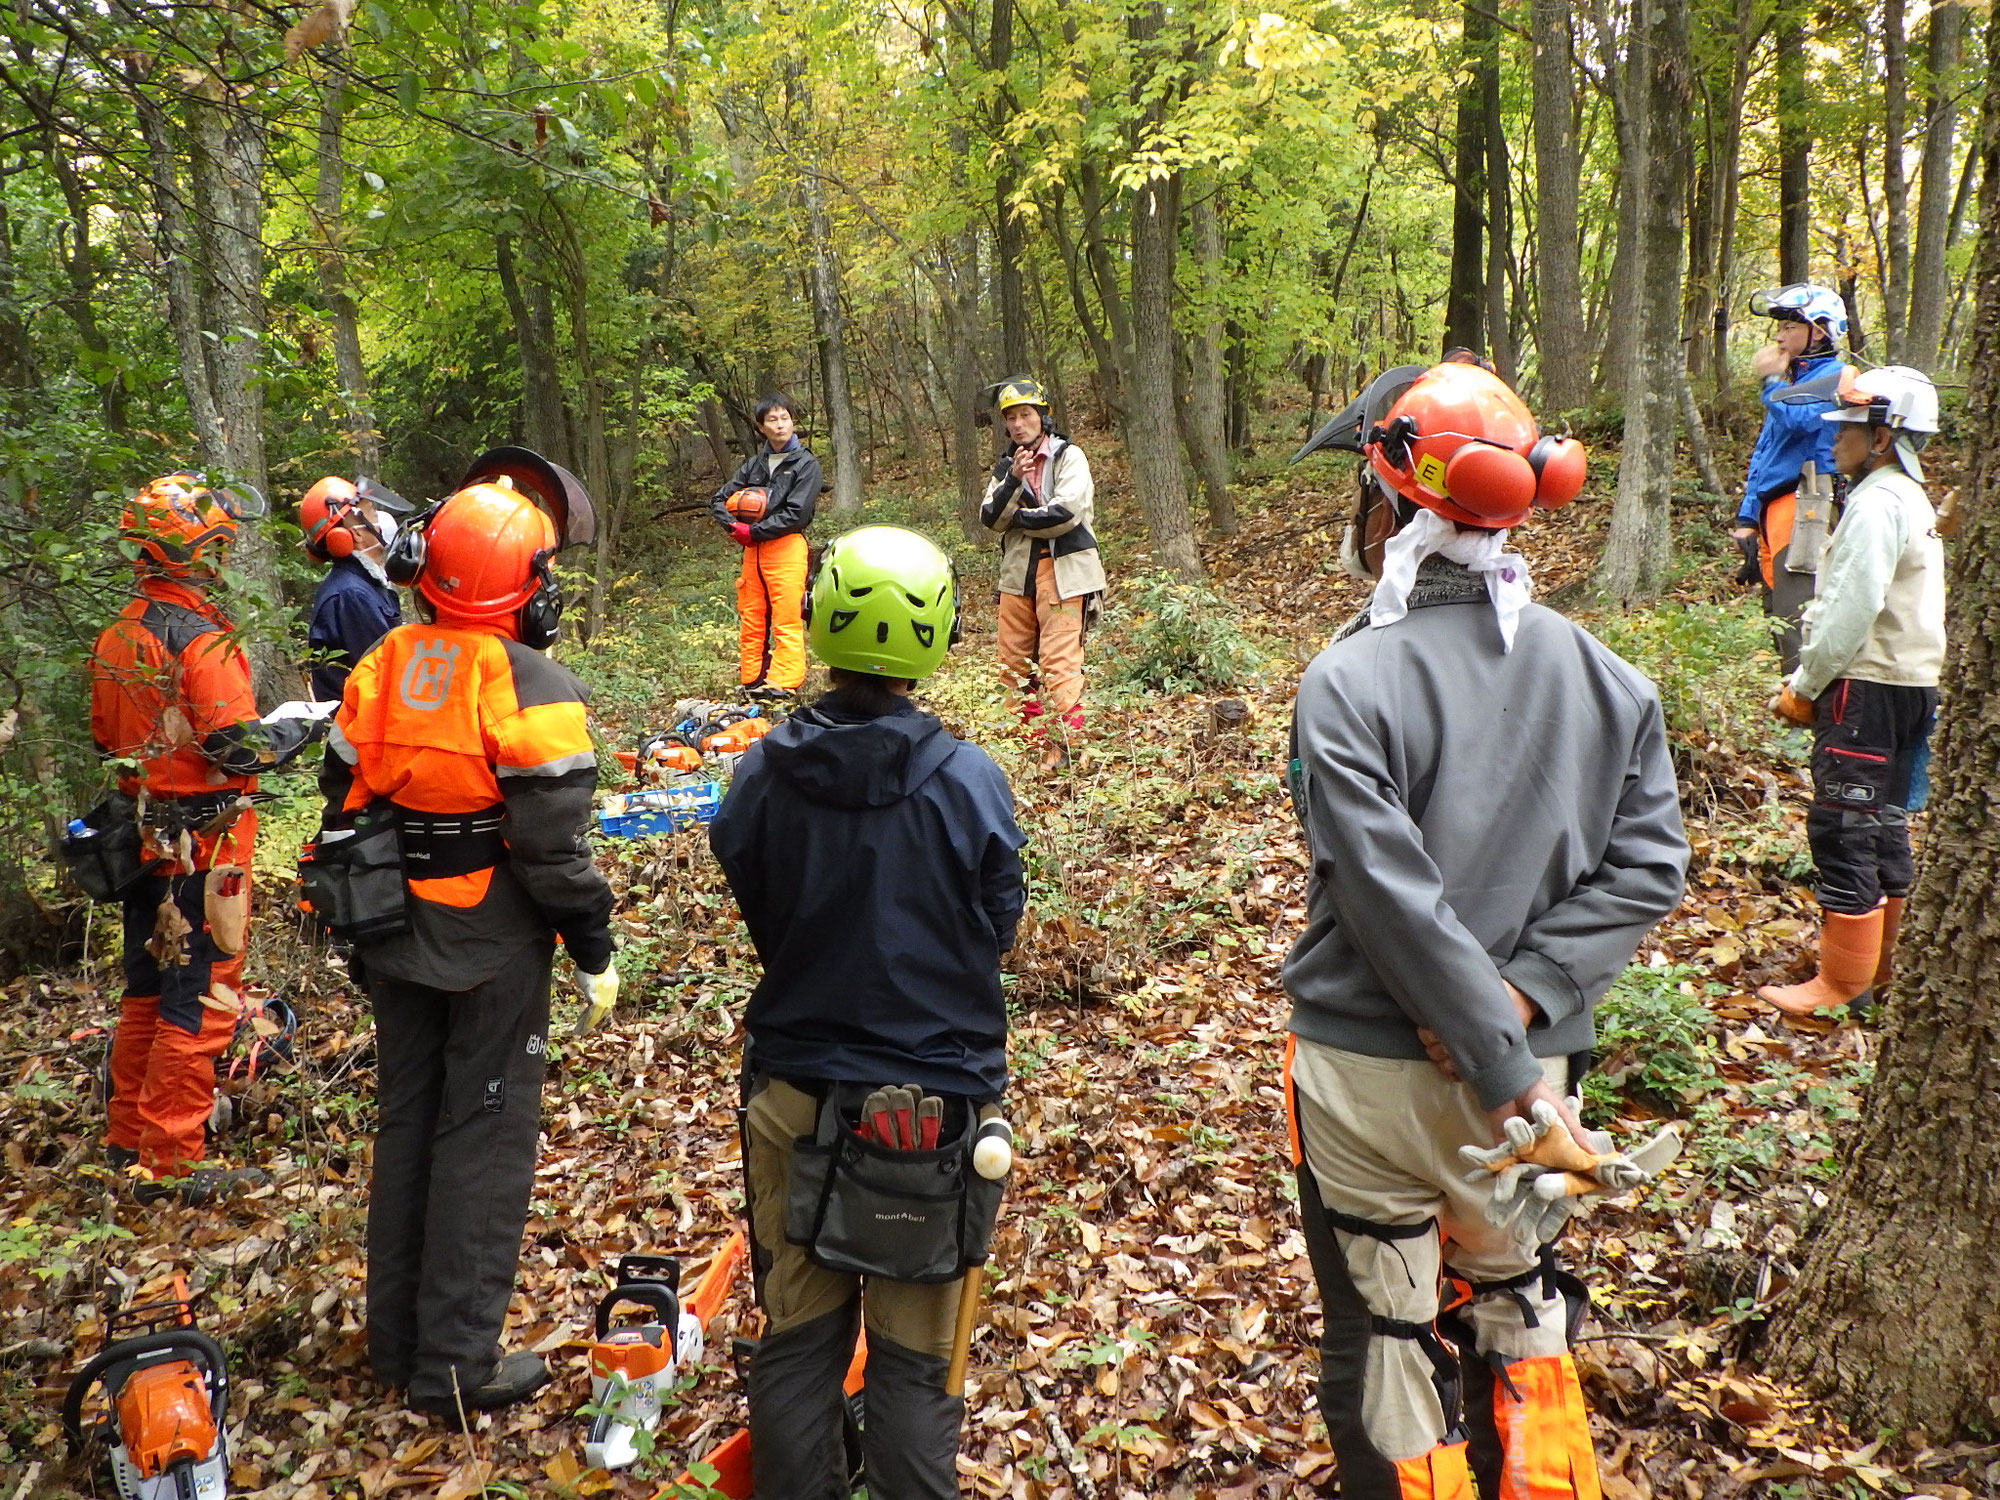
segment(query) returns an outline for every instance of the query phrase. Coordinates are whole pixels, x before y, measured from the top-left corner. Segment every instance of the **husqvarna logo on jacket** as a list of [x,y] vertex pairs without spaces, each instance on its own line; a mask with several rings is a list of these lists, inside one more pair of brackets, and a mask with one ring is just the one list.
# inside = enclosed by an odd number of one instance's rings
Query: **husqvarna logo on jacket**
[[399,696],[403,704],[413,710],[424,712],[434,711],[447,700],[461,646],[437,639],[429,641],[419,641],[403,672],[399,686]]

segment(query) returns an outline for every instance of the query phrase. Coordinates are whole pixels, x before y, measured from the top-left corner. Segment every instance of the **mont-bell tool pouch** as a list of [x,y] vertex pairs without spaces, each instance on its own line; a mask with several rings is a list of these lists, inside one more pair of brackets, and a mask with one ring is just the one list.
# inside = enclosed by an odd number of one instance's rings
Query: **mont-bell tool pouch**
[[58,858],[79,886],[94,902],[118,901],[135,884],[162,862],[145,857],[134,798],[114,790],[76,820],[71,831],[65,831],[58,841]]
[[297,866],[306,901],[333,934],[359,942],[399,935],[409,930],[409,905],[397,812],[391,803],[379,802],[353,815],[347,827],[324,829],[302,852]]
[[965,1099],[947,1097],[943,1137],[937,1150],[898,1150],[859,1136],[854,1129],[867,1089],[835,1084],[822,1101],[815,1135],[795,1138],[787,1204],[787,1239],[803,1248],[809,1260],[829,1270],[919,1284],[947,1283],[985,1259],[1000,1205],[1003,1183],[980,1178],[972,1169],[971,1155],[978,1115]]

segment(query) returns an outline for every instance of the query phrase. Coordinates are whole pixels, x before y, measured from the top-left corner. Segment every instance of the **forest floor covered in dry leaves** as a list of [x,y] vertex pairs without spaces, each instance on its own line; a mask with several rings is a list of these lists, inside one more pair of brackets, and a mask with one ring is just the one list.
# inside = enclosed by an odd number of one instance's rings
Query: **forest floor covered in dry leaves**
[[[1333,1466],[1313,1400],[1317,1307],[1283,1149],[1281,956],[1302,925],[1306,862],[1280,777],[1297,672],[1361,599],[1335,562],[1348,480],[1330,465],[1245,488],[1243,533],[1207,548],[1217,593],[1191,611],[1169,591],[1124,587],[1093,646],[1092,731],[1075,767],[1046,777],[1010,728],[991,678],[990,611],[971,593],[968,637],[927,699],[957,729],[993,749],[1013,779],[1030,845],[1030,915],[1009,965],[1017,1163],[991,1262],[960,1467],[968,1495],[1233,1500],[1332,1492]],[[581,1467],[589,1315],[622,1251],[673,1251],[695,1272],[735,1224],[741,1199],[733,1110],[741,1007],[758,969],[702,834],[601,845],[618,897],[626,996],[612,1025],[573,1043],[562,996],[545,1097],[545,1135],[509,1341],[545,1352],[558,1377],[539,1397],[456,1435],[387,1401],[367,1373],[360,1327],[373,1046],[366,1008],[293,918],[285,850],[268,858],[251,979],[296,999],[304,1017],[297,1069],[240,1087],[227,1156],[271,1170],[271,1187],[219,1209],[136,1208],[102,1167],[93,1078],[117,996],[111,924],[98,917],[87,956],[7,987],[0,1019],[0,1500],[111,1492],[103,1473],[64,1459],[56,1415],[67,1375],[97,1349],[106,1314],[185,1275],[199,1291],[201,1322],[231,1350],[233,1486],[269,1500],[405,1495],[648,1495],[743,1420],[726,1335],[755,1331],[746,1278],[711,1335],[709,1360],[663,1425],[651,1469],[611,1476]],[[1776,662],[1749,658],[1757,628],[1726,581],[1732,563],[1712,510],[1682,514],[1688,579],[1659,610],[1599,626],[1663,681],[1695,856],[1685,899],[1607,1002],[1591,1114],[1613,1131],[1684,1120],[1692,1148],[1661,1182],[1590,1217],[1563,1248],[1598,1300],[1578,1353],[1610,1500],[1919,1493],[1952,1500],[2000,1492],[2000,1453],[1853,1432],[1755,1372],[1758,1328],[1796,1266],[1875,1051],[1867,1021],[1785,1023],[1749,998],[1756,984],[1793,971],[1814,927],[1804,856],[1803,750],[1761,720]],[[589,676],[600,654],[606,743],[627,748],[676,698],[722,687],[731,651],[725,559],[705,528],[688,521],[615,597],[616,636],[569,659]],[[1517,534],[1544,595],[1587,574],[1609,513],[1608,466],[1584,501]],[[1150,666],[1185,686],[1203,660],[1241,676],[1192,691],[1145,691]],[[311,831],[304,798],[264,843]],[[1248,704],[1241,728],[1216,730],[1213,701]],[[1138,534],[1137,513],[1113,501],[1105,533]],[[1114,577],[1131,578],[1139,561],[1132,546],[1113,548]],[[1123,490],[1116,463],[1099,463],[1101,493]]]

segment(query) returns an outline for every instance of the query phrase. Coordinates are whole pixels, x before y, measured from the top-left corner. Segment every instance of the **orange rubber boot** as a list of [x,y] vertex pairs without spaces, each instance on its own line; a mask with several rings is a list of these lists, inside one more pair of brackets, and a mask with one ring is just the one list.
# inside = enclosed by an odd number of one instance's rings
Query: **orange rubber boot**
[[1871,984],[1871,989],[1877,992],[1877,1000],[1881,998],[1879,993],[1891,982],[1894,972],[1894,951],[1904,912],[1906,898],[1893,896],[1885,899],[1883,910],[1883,927],[1879,958]]
[[1884,954],[1885,909],[1880,907],[1861,917],[1828,912],[1823,917],[1818,972],[1812,979],[1797,985],[1759,988],[1757,997],[1789,1014],[1802,1016],[1855,1000],[1867,990]]

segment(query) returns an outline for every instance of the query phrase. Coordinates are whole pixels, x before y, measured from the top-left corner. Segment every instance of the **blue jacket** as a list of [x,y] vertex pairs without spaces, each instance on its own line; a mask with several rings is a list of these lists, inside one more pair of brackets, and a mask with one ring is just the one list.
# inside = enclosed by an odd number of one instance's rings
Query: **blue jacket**
[[1740,524],[1758,525],[1766,501],[1794,491],[1807,461],[1814,461],[1820,473],[1833,474],[1832,447],[1835,425],[1822,421],[1823,414],[1834,409],[1834,402],[1785,403],[1775,399],[1784,389],[1836,370],[1843,362],[1838,352],[1796,362],[1791,374],[1766,377],[1761,394],[1767,415],[1749,460],[1744,495],[1737,517]]
[[321,702],[341,699],[348,675],[366,652],[390,630],[403,623],[398,598],[393,587],[375,577],[354,557],[336,559],[317,589],[312,606],[308,639],[315,664],[310,672],[313,697]]
[[997,1098],[1006,1085],[1006,1012],[999,969],[1025,904],[1019,833],[1007,780],[989,757],[910,705],[874,719],[849,710],[836,691],[782,723],[746,753],[710,832],[711,847],[730,884],[765,971],[744,1013],[752,1067],[760,1073],[807,1082],[904,1083],[985,1101]]

